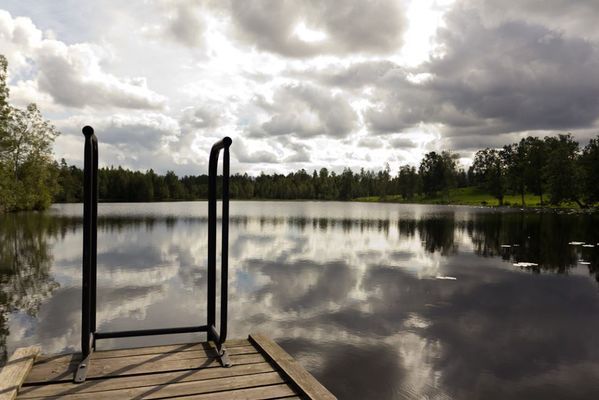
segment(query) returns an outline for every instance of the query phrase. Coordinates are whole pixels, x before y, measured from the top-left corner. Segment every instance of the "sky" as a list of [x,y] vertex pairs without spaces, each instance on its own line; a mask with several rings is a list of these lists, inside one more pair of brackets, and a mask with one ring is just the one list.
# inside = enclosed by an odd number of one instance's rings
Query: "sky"
[[8,58],[11,103],[21,107],[33,101],[61,132],[55,143],[55,156],[81,166],[84,124],[93,126],[100,142],[100,165],[196,175],[206,173],[208,151],[213,143],[226,135],[232,137],[231,171],[252,174],[328,168],[340,172],[344,167],[380,170],[388,164],[393,173],[403,164],[417,165],[425,152],[449,150],[459,154],[462,164],[467,166],[477,148],[502,146],[529,135],[540,136],[569,132],[583,145],[599,133],[599,0],[591,0],[303,0],[143,0],[61,1],[3,0],[0,4],[0,52]]

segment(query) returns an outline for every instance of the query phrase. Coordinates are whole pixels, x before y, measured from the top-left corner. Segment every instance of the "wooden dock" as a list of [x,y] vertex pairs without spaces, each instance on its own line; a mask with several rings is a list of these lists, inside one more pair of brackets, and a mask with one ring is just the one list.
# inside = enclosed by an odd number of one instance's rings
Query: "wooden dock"
[[81,399],[151,399],[174,398],[211,400],[224,399],[240,400],[293,399],[337,399],[280,347],[264,335],[252,334],[245,340],[232,340],[225,343],[229,357],[233,364],[230,368],[221,367],[214,346],[210,343],[180,344],[115,350],[97,351],[92,354],[86,382],[73,384],[73,378],[80,359],[80,354],[73,354],[35,357],[35,350],[17,350],[0,374],[0,399],[43,399],[48,398]]

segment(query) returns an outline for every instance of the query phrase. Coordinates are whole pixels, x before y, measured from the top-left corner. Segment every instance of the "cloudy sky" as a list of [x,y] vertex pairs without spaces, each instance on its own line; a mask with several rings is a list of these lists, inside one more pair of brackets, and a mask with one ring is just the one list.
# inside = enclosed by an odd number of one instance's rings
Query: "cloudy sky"
[[583,144],[599,132],[599,2],[595,0],[522,0],[507,2],[500,0],[253,0],[75,1],[3,0],[0,6],[0,52],[8,57],[11,100],[19,107],[34,101],[62,133],[55,144],[55,154],[80,165],[82,145],[81,127],[86,124],[94,126],[101,142],[101,163],[138,169],[173,170],[180,174],[205,174],[209,145],[226,134],[233,138],[232,170],[236,172],[278,172],[325,167],[340,171],[343,167],[381,169],[387,161],[394,172],[400,164],[416,164],[427,150],[457,151],[466,165],[476,148],[505,145],[523,136],[570,132]]

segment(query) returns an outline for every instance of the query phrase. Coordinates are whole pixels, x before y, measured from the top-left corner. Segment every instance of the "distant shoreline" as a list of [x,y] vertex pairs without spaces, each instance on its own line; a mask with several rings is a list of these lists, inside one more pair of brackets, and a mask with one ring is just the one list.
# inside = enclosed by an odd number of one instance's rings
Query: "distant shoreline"
[[594,212],[599,211],[599,203],[592,204],[585,208],[581,207],[575,202],[562,203],[558,205],[553,205],[545,201],[542,204],[539,196],[527,192],[524,197],[525,204],[523,206],[521,196],[511,194],[504,197],[503,204],[499,205],[499,200],[489,194],[472,187],[466,187],[464,188],[454,189],[449,192],[448,200],[445,196],[427,197],[415,196],[411,199],[406,199],[399,195],[379,196],[364,197],[355,199],[353,201],[364,202],[406,204],[435,205],[455,205],[479,207],[534,210],[569,210],[585,212]]
[[[272,202],[328,202],[359,203],[381,203],[411,205],[428,205],[482,207],[496,209],[509,209],[513,210],[520,209],[528,211],[542,210],[549,211],[557,211],[562,210],[566,211],[587,212],[599,212],[599,204],[592,205],[587,208],[581,208],[576,203],[556,205],[532,203],[523,206],[519,203],[510,203],[502,205],[496,204],[492,201],[485,204],[484,202],[462,201],[450,198],[449,202],[436,198],[406,200],[397,195],[391,195],[384,198],[377,196],[372,196],[347,200],[331,199],[282,199],[262,198],[240,199],[231,199],[231,201],[240,202],[249,201]],[[172,203],[195,202],[206,202],[208,199],[186,199],[162,201],[124,201],[100,199],[99,204],[124,204],[147,203]],[[55,202],[54,204],[83,204],[79,202]]]

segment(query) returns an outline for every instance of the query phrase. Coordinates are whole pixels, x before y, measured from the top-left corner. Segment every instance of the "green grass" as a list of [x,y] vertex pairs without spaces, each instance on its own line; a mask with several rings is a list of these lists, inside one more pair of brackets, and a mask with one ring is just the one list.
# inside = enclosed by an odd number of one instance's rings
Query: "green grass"
[[[465,187],[450,190],[449,199],[443,195],[432,197],[417,196],[409,201],[405,200],[399,195],[390,195],[383,198],[376,196],[356,198],[355,201],[370,202],[414,203],[421,204],[448,204],[481,206],[479,205],[494,206],[499,206],[498,200],[491,195],[475,187]],[[521,195],[506,195],[504,198],[504,206],[511,206],[522,207]],[[527,207],[537,207],[541,206],[540,197],[527,192],[524,199]],[[574,208],[578,208],[577,204],[563,204],[562,207]]]

